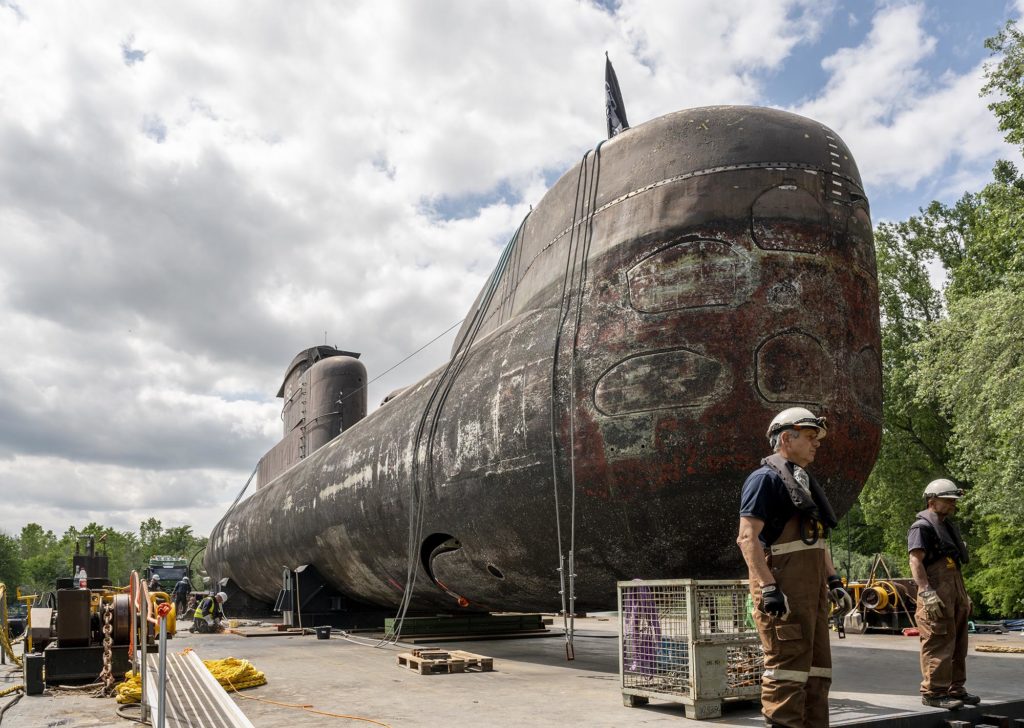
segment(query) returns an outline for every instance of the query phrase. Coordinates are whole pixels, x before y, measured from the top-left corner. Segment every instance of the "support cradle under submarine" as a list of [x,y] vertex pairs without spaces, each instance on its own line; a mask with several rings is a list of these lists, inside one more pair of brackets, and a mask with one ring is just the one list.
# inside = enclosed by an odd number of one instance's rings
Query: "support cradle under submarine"
[[788,406],[804,405],[829,418],[829,436],[813,467],[840,516],[852,505],[877,456],[881,434],[881,377],[878,293],[871,222],[857,166],[845,144],[828,127],[791,113],[756,107],[709,107],[672,113],[622,133],[588,153],[553,186],[516,232],[468,314],[446,364],[366,416],[365,369],[355,356],[317,346],[293,360],[279,395],[285,398],[285,439],[261,460],[258,491],[228,512],[212,531],[204,566],[258,600],[274,601],[282,568],[310,564],[340,593],[359,602],[393,609],[410,596],[413,610],[452,609],[459,602],[479,610],[558,610],[561,564],[576,611],[615,608],[615,580],[635,578],[731,578],[744,574],[734,541],[740,485],[767,450],[763,432],[774,413]]

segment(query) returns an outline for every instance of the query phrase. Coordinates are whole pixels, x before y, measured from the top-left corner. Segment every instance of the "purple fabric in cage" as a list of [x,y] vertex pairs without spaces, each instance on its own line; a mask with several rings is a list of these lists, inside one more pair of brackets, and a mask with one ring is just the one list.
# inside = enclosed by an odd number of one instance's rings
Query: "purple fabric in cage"
[[626,672],[655,675],[658,650],[661,642],[661,625],[651,587],[641,586],[627,590],[623,601],[624,621],[624,644],[632,646],[629,664],[626,668]]

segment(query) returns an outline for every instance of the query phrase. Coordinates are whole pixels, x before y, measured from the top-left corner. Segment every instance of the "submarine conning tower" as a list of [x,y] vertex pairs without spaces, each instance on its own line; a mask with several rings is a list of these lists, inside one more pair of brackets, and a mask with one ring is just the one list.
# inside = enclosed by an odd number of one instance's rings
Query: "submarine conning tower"
[[366,372],[365,365],[358,359],[359,353],[344,351],[325,345],[312,347],[299,352],[288,366],[281,386],[276,396],[284,400],[282,407],[283,439],[261,458],[258,466],[257,487],[262,488],[296,463],[308,456],[367,415]]

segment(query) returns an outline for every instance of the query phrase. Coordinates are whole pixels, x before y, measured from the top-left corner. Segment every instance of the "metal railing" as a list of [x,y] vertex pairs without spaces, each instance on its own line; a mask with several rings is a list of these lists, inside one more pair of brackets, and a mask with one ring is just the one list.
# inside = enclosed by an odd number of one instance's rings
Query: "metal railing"
[[139,578],[137,571],[131,571],[129,583],[129,598],[132,626],[130,647],[133,669],[139,673],[141,684],[140,719],[145,722],[151,722],[149,695],[151,688],[148,683],[147,656],[150,642],[149,625],[152,624],[158,640],[158,654],[159,658],[156,689],[157,693],[156,728],[164,728],[166,711],[167,659],[167,621],[172,609],[166,594],[162,593],[165,599],[161,604],[156,603],[156,592],[151,594],[145,581]]

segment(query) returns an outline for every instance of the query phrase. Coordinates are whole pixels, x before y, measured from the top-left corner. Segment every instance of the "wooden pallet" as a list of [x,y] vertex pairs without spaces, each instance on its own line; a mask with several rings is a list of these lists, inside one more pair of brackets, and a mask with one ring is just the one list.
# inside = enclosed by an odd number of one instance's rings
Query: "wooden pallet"
[[692,720],[700,720],[718,718],[722,717],[722,708],[725,703],[735,703],[758,702],[758,696],[747,696],[723,698],[701,699],[695,700],[688,697],[668,697],[654,693],[647,695],[636,695],[637,691],[627,692],[623,691],[622,696],[624,707],[636,707],[648,704],[650,699],[666,699],[670,701],[683,704],[686,718]]
[[458,673],[470,671],[484,672],[493,670],[493,659],[480,655],[459,650],[446,651],[435,649],[416,649],[411,652],[402,653],[397,656],[398,664],[423,674]]

